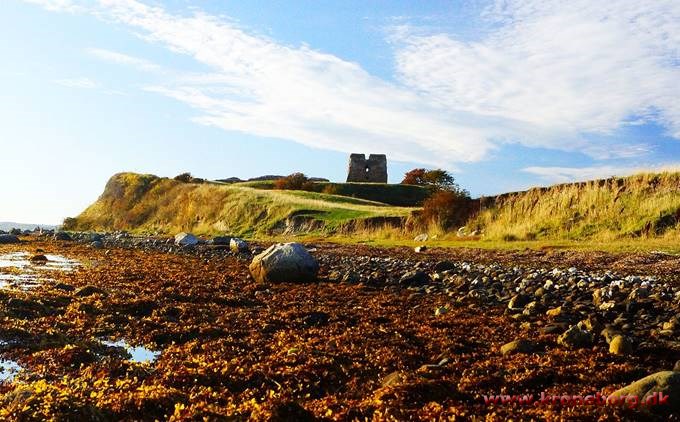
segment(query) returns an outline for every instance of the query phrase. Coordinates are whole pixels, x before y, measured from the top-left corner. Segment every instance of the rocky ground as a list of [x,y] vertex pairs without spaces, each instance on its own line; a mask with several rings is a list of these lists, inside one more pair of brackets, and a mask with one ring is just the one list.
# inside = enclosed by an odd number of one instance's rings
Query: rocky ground
[[[100,237],[76,236],[75,240],[55,240],[37,236],[24,236],[21,243],[0,244],[0,281],[7,283],[0,292],[0,365],[12,373],[0,386],[0,419],[207,420],[417,420],[457,418],[669,419],[680,400],[671,393],[671,405],[654,409],[658,414],[625,406],[486,405],[484,394],[608,394],[647,375],[674,368],[680,357],[679,285],[677,278],[680,258],[661,254],[617,255],[555,251],[499,251],[380,249],[358,246],[317,244],[306,246],[321,264],[317,284],[258,284],[247,271],[252,254],[231,252],[226,245],[175,246],[171,239],[134,238],[121,234]],[[268,245],[255,244],[249,248],[257,252]]]

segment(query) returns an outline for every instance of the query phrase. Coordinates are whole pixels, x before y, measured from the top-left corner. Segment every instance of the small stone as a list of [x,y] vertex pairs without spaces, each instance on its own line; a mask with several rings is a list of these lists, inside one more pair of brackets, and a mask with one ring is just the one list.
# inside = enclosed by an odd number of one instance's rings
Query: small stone
[[573,325],[566,331],[558,337],[557,343],[568,348],[574,349],[588,347],[592,344],[593,338],[591,333],[587,331],[582,329],[577,325]]
[[427,246],[423,245],[421,245],[416,247],[415,246],[414,251],[417,253],[421,253],[427,250],[428,249]]
[[609,353],[617,355],[627,355],[632,353],[633,347],[632,343],[629,338],[621,335],[614,336],[609,345]]
[[435,309],[435,316],[439,316],[448,313],[448,308],[444,306],[440,306]]
[[409,286],[421,286],[427,284],[431,282],[429,275],[422,271],[413,271],[405,273],[400,279],[398,284]]
[[71,241],[72,239],[72,237],[66,232],[58,232],[54,234],[54,240],[63,241]]
[[230,248],[232,252],[240,253],[244,253],[249,251],[249,247],[248,243],[244,240],[239,238],[232,238],[230,241]]
[[456,264],[450,261],[440,261],[434,265],[433,270],[436,272],[441,272],[453,270],[456,268]]
[[612,327],[606,327],[601,331],[601,335],[605,338],[605,341],[609,344],[610,344],[614,337],[615,337],[620,334],[620,332]]
[[515,294],[510,300],[508,304],[508,308],[512,310],[514,310],[523,309],[530,301],[529,297],[523,294]]
[[415,236],[413,240],[416,242],[424,242],[428,240],[429,238],[428,234],[424,233],[416,236]]
[[176,234],[174,239],[176,245],[184,247],[189,246],[194,246],[198,244],[198,238],[190,233],[181,232],[181,233]]
[[91,248],[96,249],[103,249],[104,245],[102,241],[93,241],[90,245]]
[[29,259],[33,262],[47,262],[48,260],[48,259],[45,255],[41,254],[36,254],[38,255],[34,255]]
[[208,242],[213,245],[218,245],[229,246],[231,241],[232,237],[228,236],[217,236],[215,237]]
[[562,315],[562,308],[561,306],[556,308],[551,309],[546,312],[546,315],[552,318],[556,318]]
[[533,350],[533,344],[529,341],[524,339],[520,339],[504,344],[500,350],[503,356],[504,355],[519,353],[531,353]]

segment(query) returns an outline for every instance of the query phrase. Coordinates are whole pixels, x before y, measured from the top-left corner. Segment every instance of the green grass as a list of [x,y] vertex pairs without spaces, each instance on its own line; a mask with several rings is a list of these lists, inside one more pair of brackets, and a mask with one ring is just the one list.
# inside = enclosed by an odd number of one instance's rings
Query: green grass
[[[428,189],[420,186],[396,184],[366,183],[345,183],[323,182],[316,182],[313,187],[317,193],[325,193],[347,198],[353,198],[362,199],[383,204],[396,206],[415,207],[420,206],[430,193]],[[270,190],[274,189],[274,181],[253,181],[233,184],[234,186],[249,187],[264,190]]]
[[104,231],[123,230],[141,233],[173,234],[182,230],[204,235],[227,234],[251,237],[261,237],[270,235],[293,215],[309,216],[324,223],[321,232],[333,232],[354,221],[382,217],[399,217],[408,218],[413,208],[391,206],[373,201],[314,192],[268,190],[256,189],[243,184],[206,183],[202,184],[183,183],[171,179],[131,173],[120,173],[111,178],[99,199],[68,224],[67,229]]

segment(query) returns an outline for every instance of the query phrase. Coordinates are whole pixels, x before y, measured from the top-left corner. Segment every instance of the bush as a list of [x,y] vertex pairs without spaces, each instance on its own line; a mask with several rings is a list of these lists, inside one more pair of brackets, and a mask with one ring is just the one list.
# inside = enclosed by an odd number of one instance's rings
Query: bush
[[401,184],[424,186],[430,188],[434,191],[443,190],[447,190],[457,192],[464,193],[456,183],[454,177],[450,175],[447,171],[439,169],[431,170],[427,170],[422,168],[418,168],[407,172]]
[[297,172],[283,178],[276,180],[274,184],[275,189],[284,190],[297,190],[314,191],[314,182],[311,181],[302,173]]
[[185,183],[196,183],[200,184],[205,182],[205,179],[193,177],[190,172],[185,172],[175,177],[174,180]]
[[472,202],[467,192],[463,191],[440,190],[432,194],[423,204],[423,210],[420,216],[423,221],[427,224],[436,224],[445,230],[448,230],[465,224],[472,212]]

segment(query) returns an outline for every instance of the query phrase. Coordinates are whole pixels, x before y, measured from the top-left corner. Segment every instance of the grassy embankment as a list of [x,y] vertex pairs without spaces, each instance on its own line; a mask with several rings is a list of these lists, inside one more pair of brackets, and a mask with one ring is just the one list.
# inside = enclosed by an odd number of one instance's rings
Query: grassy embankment
[[123,230],[141,233],[173,234],[180,231],[190,231],[197,234],[209,235],[224,234],[261,238],[277,234],[291,217],[307,217],[318,225],[311,224],[313,234],[327,233],[341,230],[345,225],[354,224],[358,227],[366,220],[388,217],[407,218],[414,208],[390,206],[379,202],[344,196],[312,192],[263,190],[240,184],[233,185],[214,183],[195,184],[179,182],[171,179],[131,173],[119,173],[111,178],[99,199],[76,218],[67,222],[65,229],[102,231]]
[[[340,229],[355,221],[362,221],[376,217],[408,217],[415,208],[391,206],[381,202],[409,201],[416,203],[423,192],[399,185],[379,185],[320,183],[319,191],[339,192],[346,196],[315,192],[283,191],[272,190],[272,182],[257,182],[233,184],[187,184],[153,176],[122,173],[110,179],[103,195],[77,218],[71,228],[82,230],[125,230],[138,232],[171,234],[178,231],[187,230],[206,235],[225,233],[263,239],[284,239],[288,236],[274,230],[293,216],[304,216],[324,222],[322,227],[315,226],[307,233],[295,233],[309,240],[328,240],[338,242],[360,242],[383,246],[403,245],[412,246],[414,232],[407,229],[356,225],[350,235]],[[621,251],[638,251],[661,250],[680,253],[680,173],[659,173],[560,185],[501,195],[480,200],[481,211],[467,223],[468,232],[476,229],[485,233],[482,238],[458,238],[455,232],[445,233],[433,226],[428,232],[437,238],[426,242],[431,246],[449,247],[453,246],[510,249],[537,248],[558,248]]]
[[[562,249],[621,251],[627,252],[660,250],[665,252],[680,253],[680,173],[639,174],[633,176],[558,185],[480,199],[478,204],[480,211],[467,223],[468,231],[477,230],[484,233],[483,238],[458,238],[455,233],[444,233],[434,227],[429,231],[438,237],[427,242],[430,246],[453,247],[475,247],[493,249],[555,248]],[[393,236],[374,236],[368,243],[385,246],[396,245],[416,245],[410,239]],[[346,240],[337,236],[332,239],[341,242]]]

